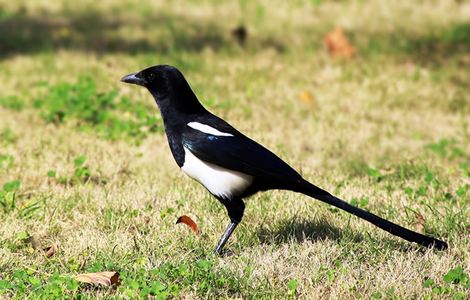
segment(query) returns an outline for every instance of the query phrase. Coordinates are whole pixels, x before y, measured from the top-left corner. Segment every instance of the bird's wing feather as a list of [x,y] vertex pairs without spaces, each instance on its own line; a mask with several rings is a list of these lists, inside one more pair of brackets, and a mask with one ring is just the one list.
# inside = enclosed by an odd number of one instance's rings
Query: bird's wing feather
[[298,179],[300,176],[295,170],[270,151],[252,140],[242,135],[226,136],[217,136],[205,133],[195,130],[189,129],[183,133],[182,143],[184,147],[191,151],[195,156],[204,161],[224,168],[240,172],[263,179],[282,180]]

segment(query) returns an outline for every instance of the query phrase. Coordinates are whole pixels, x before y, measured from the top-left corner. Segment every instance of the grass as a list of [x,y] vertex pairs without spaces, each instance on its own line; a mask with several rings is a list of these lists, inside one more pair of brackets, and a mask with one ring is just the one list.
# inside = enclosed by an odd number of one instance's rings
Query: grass
[[[222,3],[210,0],[189,2],[83,1],[72,6],[66,1],[0,1],[0,179],[0,298],[241,298],[270,298],[467,299],[470,282],[470,103],[469,42],[470,6],[464,1],[409,2],[357,1],[291,1],[287,2],[245,1]],[[405,226],[448,241],[450,250],[440,252],[411,245],[343,212],[297,194],[273,191],[249,198],[244,219],[227,246],[234,254],[220,258],[211,252],[228,221],[224,208],[199,185],[184,176],[173,162],[162,128],[161,118],[146,90],[118,83],[121,76],[159,62],[179,66],[204,104],[254,139],[276,152],[309,180],[348,201]],[[356,58],[342,61],[330,58],[322,44],[324,35],[336,26],[342,26],[359,52]],[[117,270],[121,275],[121,285],[109,288],[81,285],[73,278],[77,273]],[[175,221],[182,214],[190,215],[198,224],[203,234],[199,237]],[[249,35],[243,45],[231,35],[231,29],[245,25]],[[56,254],[47,258],[41,249],[56,244]],[[38,250],[32,249],[31,235],[39,242]],[[311,94],[310,101],[302,101],[300,94]]]

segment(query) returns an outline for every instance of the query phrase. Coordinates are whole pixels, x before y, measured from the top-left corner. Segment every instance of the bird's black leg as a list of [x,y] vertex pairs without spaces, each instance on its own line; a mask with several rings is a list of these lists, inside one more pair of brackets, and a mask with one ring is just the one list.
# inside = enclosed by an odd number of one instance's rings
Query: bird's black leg
[[231,221],[221,238],[215,250],[215,253],[220,255],[222,251],[224,246],[237,226],[240,222],[243,216],[245,207],[243,200],[239,199],[225,200],[227,199],[219,199],[226,208]]
[[224,246],[235,229],[238,224],[239,223],[231,222],[230,223],[226,229],[220,240],[217,245],[216,250],[215,248],[215,253],[220,255]]

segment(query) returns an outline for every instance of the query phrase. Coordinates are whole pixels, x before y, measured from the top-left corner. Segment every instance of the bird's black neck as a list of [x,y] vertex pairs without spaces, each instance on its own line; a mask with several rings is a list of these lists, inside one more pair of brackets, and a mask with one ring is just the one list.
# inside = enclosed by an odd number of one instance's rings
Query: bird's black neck
[[200,103],[197,98],[188,85],[187,87],[172,90],[171,93],[165,94],[155,94],[151,91],[155,99],[161,113],[163,119],[165,130],[170,148],[175,160],[180,167],[184,164],[184,151],[181,139],[182,134],[188,123],[194,121],[198,115],[210,114]]

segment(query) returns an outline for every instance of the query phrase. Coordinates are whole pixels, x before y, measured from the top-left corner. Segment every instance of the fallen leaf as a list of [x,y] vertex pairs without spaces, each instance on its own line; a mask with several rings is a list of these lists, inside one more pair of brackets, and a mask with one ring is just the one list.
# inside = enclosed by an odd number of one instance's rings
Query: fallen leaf
[[425,220],[423,215],[420,213],[415,213],[415,228],[418,233],[423,233],[424,231]]
[[314,98],[312,94],[308,91],[303,91],[298,94],[299,98],[302,102],[306,104],[310,104],[314,102]]
[[344,33],[343,29],[337,26],[333,31],[326,35],[324,41],[329,53],[334,57],[343,58],[347,59],[352,58],[355,54],[356,50],[350,43]]
[[378,171],[382,174],[380,175],[390,175],[395,173],[395,169],[394,169],[390,167],[384,167],[386,168],[382,168]]
[[110,286],[118,283],[119,281],[119,274],[118,272],[108,271],[103,271],[105,272],[90,273],[80,274],[76,276],[75,277],[76,280],[80,282],[91,284],[97,284],[106,286]]
[[189,216],[184,215],[182,216],[181,216],[177,219],[176,224],[183,223],[185,224],[193,230],[196,234],[200,234],[200,232],[197,225]]
[[56,246],[54,245],[44,248],[43,249],[44,253],[45,251],[45,256],[49,258],[53,256],[55,254],[56,250]]

